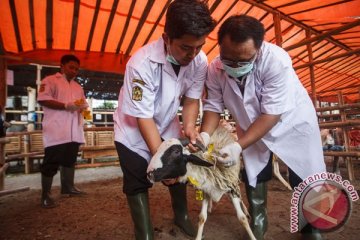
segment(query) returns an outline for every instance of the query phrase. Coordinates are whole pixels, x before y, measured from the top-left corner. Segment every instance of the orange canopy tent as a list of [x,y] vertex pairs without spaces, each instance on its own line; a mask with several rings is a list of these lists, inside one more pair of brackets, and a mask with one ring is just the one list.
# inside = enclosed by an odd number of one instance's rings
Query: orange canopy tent
[[[160,37],[163,32],[166,8],[172,2],[168,0],[0,0],[0,62],[3,69],[13,64],[35,63],[58,66],[59,57],[66,53],[76,54],[81,60],[83,69],[119,73],[123,73],[127,59],[141,46]],[[258,0],[209,0],[208,3],[213,16],[218,22],[216,29],[210,34],[203,48],[210,61],[219,53],[217,42],[217,31],[222,22],[228,17],[235,14],[246,14],[261,20],[266,29],[266,40],[279,45],[286,49],[292,58],[294,66],[301,81],[312,97],[322,100],[331,100],[339,90],[350,100],[355,101],[359,100],[360,78],[360,0]],[[0,77],[0,81],[4,82],[4,77]]]

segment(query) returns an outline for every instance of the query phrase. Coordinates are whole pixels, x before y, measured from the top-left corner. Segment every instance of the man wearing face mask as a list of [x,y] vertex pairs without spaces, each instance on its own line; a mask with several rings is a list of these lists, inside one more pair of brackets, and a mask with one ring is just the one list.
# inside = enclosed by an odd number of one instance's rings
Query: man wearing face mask
[[[267,217],[266,208],[267,194],[266,181],[271,180],[272,170],[272,154],[279,156],[289,167],[289,180],[292,187],[296,186],[304,179],[316,173],[326,172],[323,156],[321,140],[316,113],[311,100],[298,78],[292,66],[292,62],[288,54],[284,50],[277,46],[264,41],[265,30],[260,21],[245,15],[237,15],[229,18],[223,23],[218,32],[218,40],[220,48],[220,55],[211,62],[208,69],[208,77],[206,83],[207,97],[204,101],[204,116],[200,134],[205,144],[209,142],[210,136],[217,126],[222,112],[227,108],[237,123],[237,129],[238,141],[221,149],[219,153],[224,156],[218,160],[224,164],[231,165],[230,160],[242,153],[245,165],[243,176],[245,183],[251,219],[251,226],[256,239],[263,239],[267,228]],[[304,239],[321,239],[320,235],[309,223],[301,231]]]
[[[153,227],[150,219],[148,190],[152,185],[147,178],[146,171],[151,157],[157,150],[163,140],[180,137],[182,131],[194,143],[199,136],[195,128],[199,110],[199,100],[202,94],[207,70],[207,57],[201,50],[209,33],[213,30],[215,23],[211,16],[207,5],[204,1],[186,0],[175,0],[170,4],[166,14],[165,30],[161,38],[140,48],[129,60],[126,66],[124,82],[119,94],[118,107],[114,114],[114,120],[115,142],[120,161],[120,165],[123,172],[123,191],[126,195],[134,226],[136,239],[146,240],[154,238]],[[186,194],[186,184],[171,184],[167,182],[170,192],[175,223],[186,235],[195,236],[196,232],[188,216]],[[182,129],[177,114],[181,102],[183,102],[183,109],[182,114],[183,124]]]
[[42,124],[43,132],[43,142],[45,149],[44,159],[40,169],[41,171],[41,183],[42,187],[41,204],[42,208],[54,208],[56,204],[50,195],[53,178],[60,165],[61,185],[61,194],[76,196],[85,194],[74,186],[74,177],[76,160],[80,144],[84,143],[83,122],[81,111],[88,107],[82,87],[75,80],[79,70],[80,61],[75,55],[64,55],[61,59],[60,73],[48,76],[42,80],[39,90],[38,99],[38,103],[42,106],[44,113]]

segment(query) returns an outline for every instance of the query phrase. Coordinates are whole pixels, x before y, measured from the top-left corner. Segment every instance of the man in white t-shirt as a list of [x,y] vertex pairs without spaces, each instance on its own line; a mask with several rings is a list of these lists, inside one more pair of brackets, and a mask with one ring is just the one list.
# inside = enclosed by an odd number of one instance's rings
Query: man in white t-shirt
[[40,169],[41,173],[42,192],[41,199],[41,206],[45,208],[51,208],[57,205],[50,196],[50,192],[53,178],[60,165],[61,183],[61,194],[80,195],[84,193],[74,186],[74,178],[75,164],[80,144],[84,143],[83,122],[81,111],[88,107],[82,87],[75,80],[79,70],[80,61],[75,55],[64,55],[61,59],[61,68],[60,72],[42,79],[37,100],[43,109],[44,115],[42,123],[43,133],[43,142],[45,149],[45,154],[43,162]]

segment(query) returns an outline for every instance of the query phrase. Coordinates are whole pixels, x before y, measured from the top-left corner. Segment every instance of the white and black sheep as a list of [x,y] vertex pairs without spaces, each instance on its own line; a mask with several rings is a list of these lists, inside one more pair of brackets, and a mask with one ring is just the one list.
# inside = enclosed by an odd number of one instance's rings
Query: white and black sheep
[[204,152],[190,153],[187,148],[183,147],[189,142],[183,143],[178,139],[173,138],[165,141],[161,144],[158,150],[151,160],[148,167],[148,177],[150,181],[155,182],[173,178],[179,178],[178,181],[182,183],[189,182],[197,189],[203,191],[204,195],[201,211],[199,217],[198,230],[196,239],[200,240],[202,237],[204,225],[207,219],[207,210],[211,201],[218,202],[224,194],[229,194],[236,211],[237,217],[246,230],[251,239],[255,239],[251,229],[246,215],[247,211],[245,206],[241,198],[239,181],[240,161],[240,157],[232,160],[236,163],[230,167],[225,167],[217,162],[218,151],[226,145],[235,141],[233,136],[224,128],[218,127],[211,137],[208,150]]

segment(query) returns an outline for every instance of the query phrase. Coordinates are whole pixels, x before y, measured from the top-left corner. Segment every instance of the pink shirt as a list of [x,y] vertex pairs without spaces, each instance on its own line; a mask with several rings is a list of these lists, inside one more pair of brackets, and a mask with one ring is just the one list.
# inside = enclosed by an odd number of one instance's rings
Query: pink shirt
[[[78,110],[74,112],[63,110],[51,109],[47,107],[43,106],[44,115],[42,123],[43,131],[43,143],[45,147],[57,145],[70,142],[84,143],[83,118]],[[47,77],[42,80],[37,100],[39,101],[46,100],[55,100],[63,103],[72,102],[79,99],[85,99],[84,92],[81,86],[75,80],[67,81],[60,72],[55,74]]]

